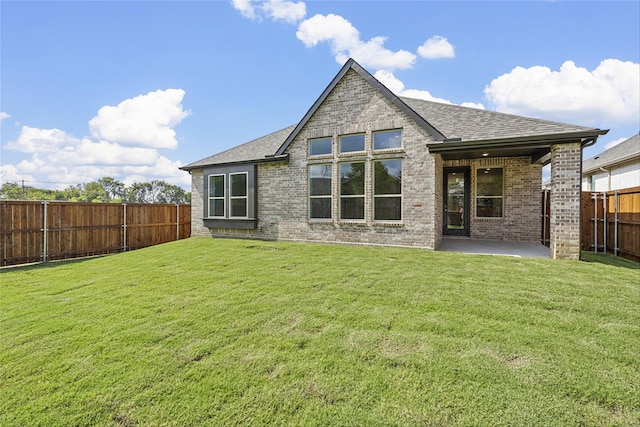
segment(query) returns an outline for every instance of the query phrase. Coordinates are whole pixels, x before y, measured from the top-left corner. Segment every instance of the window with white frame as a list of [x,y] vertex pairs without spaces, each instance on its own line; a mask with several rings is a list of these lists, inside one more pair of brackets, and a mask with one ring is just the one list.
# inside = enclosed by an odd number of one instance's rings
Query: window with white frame
[[309,219],[331,219],[332,215],[332,164],[318,164],[309,166]]
[[403,218],[401,214],[402,208],[402,160],[398,159],[374,161],[374,221],[399,221]]
[[229,173],[229,201],[230,207],[229,218],[247,218],[248,196],[248,181],[246,172],[239,173]]
[[355,220],[363,220],[364,216],[365,194],[364,190],[365,170],[365,162],[351,162],[347,163],[340,163],[339,167],[340,177],[340,219]]
[[503,217],[504,203],[504,185],[503,168],[478,168],[476,172],[476,217],[481,218],[498,218]]
[[209,189],[208,194],[209,194],[208,213],[208,217],[222,218],[225,217],[225,177],[224,173],[219,175],[209,175],[209,180],[208,185]]

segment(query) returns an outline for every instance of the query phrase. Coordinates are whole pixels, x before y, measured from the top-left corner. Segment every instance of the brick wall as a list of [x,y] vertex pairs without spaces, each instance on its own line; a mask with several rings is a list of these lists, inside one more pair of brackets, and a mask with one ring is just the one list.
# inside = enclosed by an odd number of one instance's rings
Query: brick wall
[[[471,237],[478,238],[530,241],[539,241],[541,229],[540,165],[532,165],[529,158],[478,159],[447,162],[427,151],[426,144],[432,137],[354,71],[350,70],[327,97],[287,149],[289,156],[289,163],[266,163],[258,165],[257,179],[258,209],[257,216],[259,220],[255,230],[209,229],[203,226],[202,219],[203,178],[202,171],[193,171],[192,212],[193,235],[331,242],[435,248],[442,238],[442,202],[443,167],[463,164],[471,167]],[[382,223],[373,221],[373,195],[372,180],[374,159],[402,158],[402,221]],[[343,221],[339,219],[339,162],[356,160],[365,162],[365,219],[361,221]],[[474,177],[476,169],[490,166],[503,166],[505,171],[504,219],[475,219],[475,194]],[[333,164],[332,194],[332,220],[308,220],[308,164],[313,162]],[[377,130],[402,129],[403,148],[374,153],[372,145],[372,133]],[[338,154],[338,136],[353,133],[365,133],[365,153]],[[308,138],[333,137],[333,154],[321,157],[308,158]]]
[[[466,166],[470,168],[470,237],[478,239],[525,241],[535,242],[540,240],[541,232],[541,218],[542,200],[540,195],[541,191],[541,172],[542,166],[538,164],[532,164],[529,157],[515,157],[513,158],[491,158],[469,159],[444,162],[444,167],[459,167]],[[503,218],[478,218],[476,214],[476,178],[478,169],[499,167],[503,168],[504,188],[503,211]]]
[[579,142],[571,144],[560,144],[552,146],[551,153],[551,175],[552,187],[550,203],[550,248],[552,258],[579,259],[580,253],[581,169],[581,147]]

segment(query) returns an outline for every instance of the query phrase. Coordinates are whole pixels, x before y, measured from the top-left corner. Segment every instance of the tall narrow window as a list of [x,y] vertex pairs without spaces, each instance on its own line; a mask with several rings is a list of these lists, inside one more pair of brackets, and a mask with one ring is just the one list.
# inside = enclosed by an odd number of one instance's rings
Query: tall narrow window
[[402,147],[402,135],[401,130],[392,130],[390,131],[385,131],[377,132],[373,133],[373,140],[374,150],[382,150],[400,148]]
[[503,180],[503,168],[478,168],[476,176],[476,217],[486,218],[503,217]]
[[340,144],[340,153],[354,152],[365,151],[365,134],[355,134],[353,135],[349,135],[341,136],[339,140]]
[[365,162],[356,162],[352,163],[340,163],[340,219],[364,219],[364,192]]
[[209,175],[209,200],[208,217],[225,217],[225,175]]
[[332,191],[331,193],[332,168],[332,164],[321,164],[319,165],[313,165],[309,166],[309,217],[312,219],[330,219],[332,214]]
[[402,160],[395,159],[374,162],[374,220],[381,221],[398,221],[402,219],[401,215],[402,207]]
[[248,187],[247,185],[248,181],[246,172],[241,173],[229,173],[229,187],[230,189],[229,194],[230,212],[229,217],[243,218],[247,218],[248,194]]
[[310,139],[308,143],[309,152],[309,156],[327,155],[332,153],[332,140],[331,136],[326,138]]

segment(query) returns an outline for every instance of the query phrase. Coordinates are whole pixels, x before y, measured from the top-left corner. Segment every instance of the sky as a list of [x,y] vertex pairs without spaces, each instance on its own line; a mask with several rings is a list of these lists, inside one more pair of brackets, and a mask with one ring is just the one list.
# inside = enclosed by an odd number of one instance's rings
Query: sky
[[179,167],[299,122],[350,56],[396,94],[597,128],[611,130],[583,153],[585,160],[639,132],[640,126],[640,1],[331,1],[327,0],[305,1],[21,1],[1,0],[0,9],[0,183],[15,182],[40,188],[64,188],[109,176],[128,184],[159,179],[190,190],[190,176]]

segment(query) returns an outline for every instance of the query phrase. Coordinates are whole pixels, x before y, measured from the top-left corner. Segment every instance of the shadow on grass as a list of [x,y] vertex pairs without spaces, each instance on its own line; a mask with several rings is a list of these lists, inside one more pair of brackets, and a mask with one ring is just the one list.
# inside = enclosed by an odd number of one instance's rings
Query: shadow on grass
[[52,260],[45,262],[40,262],[21,264],[11,265],[0,267],[0,272],[5,271],[26,271],[43,269],[79,263],[89,260],[109,256],[116,254],[102,254],[100,255],[95,255],[77,258],[72,258],[56,260]]
[[594,263],[598,263],[611,266],[627,268],[632,269],[640,269],[640,264],[633,261],[618,257],[608,254],[583,251],[581,254],[581,260],[587,262]]

